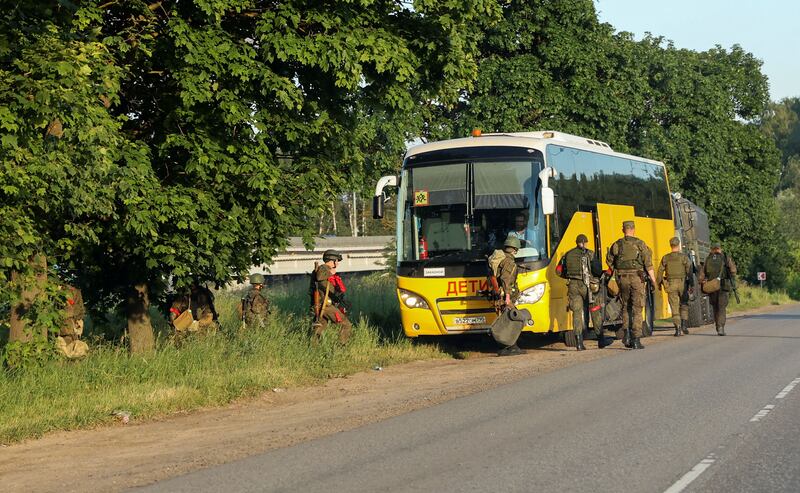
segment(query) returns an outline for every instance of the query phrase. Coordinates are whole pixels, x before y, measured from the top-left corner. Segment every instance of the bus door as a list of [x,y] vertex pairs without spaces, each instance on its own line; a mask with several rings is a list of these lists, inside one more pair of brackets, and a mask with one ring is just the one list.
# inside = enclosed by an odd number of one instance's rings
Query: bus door
[[595,226],[597,230],[597,241],[601,246],[598,252],[601,256],[603,269],[607,269],[606,257],[610,247],[615,241],[623,236],[622,229],[622,223],[625,221],[633,221],[635,217],[634,207],[625,205],[615,205],[598,203],[595,215],[596,217]]

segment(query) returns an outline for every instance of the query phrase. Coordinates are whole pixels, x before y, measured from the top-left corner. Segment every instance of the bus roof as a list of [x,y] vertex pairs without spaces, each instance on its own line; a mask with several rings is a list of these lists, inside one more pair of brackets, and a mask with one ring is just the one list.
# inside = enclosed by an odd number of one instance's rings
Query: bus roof
[[638,156],[615,152],[610,145],[605,142],[556,131],[534,131],[532,132],[500,133],[483,134],[478,137],[461,138],[432,142],[411,147],[406,153],[406,157],[433,151],[466,147],[498,146],[535,148],[544,152],[547,144],[556,144],[609,155],[628,158],[664,166],[661,162]]

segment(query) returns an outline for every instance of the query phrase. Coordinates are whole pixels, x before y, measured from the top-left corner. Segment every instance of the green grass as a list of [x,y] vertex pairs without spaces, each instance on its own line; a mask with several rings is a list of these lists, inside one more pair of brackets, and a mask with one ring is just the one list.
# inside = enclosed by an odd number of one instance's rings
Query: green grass
[[770,291],[765,288],[741,284],[737,288],[741,303],[736,303],[735,298],[731,292],[728,308],[728,312],[733,313],[767,306],[787,304],[793,302],[789,295],[783,291]]
[[0,372],[0,444],[38,436],[49,431],[90,427],[113,421],[112,411],[128,410],[136,420],[204,407],[222,405],[243,397],[253,396],[270,389],[310,385],[332,377],[345,375],[371,368],[415,360],[448,357],[435,345],[416,345],[402,335],[399,329],[393,278],[373,276],[354,282],[349,294],[354,305],[363,308],[353,314],[354,330],[350,343],[345,347],[337,346],[335,326],[330,326],[320,346],[315,348],[309,344],[307,306],[302,284],[274,289],[271,293],[275,306],[268,326],[257,330],[240,330],[234,311],[241,293],[225,293],[218,295],[221,329],[216,335],[192,338],[178,345],[162,339],[156,352],[147,357],[130,356],[124,348],[107,343],[94,345],[88,358],[77,362],[55,361],[42,367],[13,372]]
[[[87,358],[78,362],[54,361],[40,367],[16,371],[0,371],[0,443],[10,443],[51,431],[91,427],[115,421],[111,413],[116,410],[130,411],[135,421],[203,407],[223,405],[240,398],[257,395],[270,389],[311,385],[332,377],[346,375],[370,368],[423,359],[469,356],[462,345],[451,349],[448,344],[414,344],[401,333],[393,276],[376,274],[352,282],[348,294],[355,309],[351,316],[354,326],[352,339],[346,347],[337,346],[335,326],[331,326],[317,349],[309,345],[306,282],[297,282],[270,288],[274,312],[265,328],[242,331],[234,310],[242,293],[219,293],[217,299],[221,330],[215,335],[191,338],[177,345],[168,340],[165,321],[153,310],[155,327],[161,335],[157,351],[149,356],[130,356],[124,347],[96,339]],[[786,293],[772,293],[755,287],[741,286],[742,304],[730,303],[731,312],[764,306],[791,302]],[[124,320],[114,315],[94,325],[91,331],[119,334]]]

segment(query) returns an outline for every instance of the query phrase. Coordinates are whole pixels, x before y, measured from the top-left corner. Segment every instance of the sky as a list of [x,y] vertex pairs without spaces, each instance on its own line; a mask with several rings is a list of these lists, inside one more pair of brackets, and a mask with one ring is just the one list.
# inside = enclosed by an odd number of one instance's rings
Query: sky
[[646,32],[672,40],[676,47],[704,51],[718,44],[727,49],[737,43],[763,61],[762,71],[769,79],[771,98],[775,101],[788,97],[800,97],[800,0],[633,0],[594,0],[601,21],[611,24],[618,31],[628,31],[633,33],[636,39],[641,39]]

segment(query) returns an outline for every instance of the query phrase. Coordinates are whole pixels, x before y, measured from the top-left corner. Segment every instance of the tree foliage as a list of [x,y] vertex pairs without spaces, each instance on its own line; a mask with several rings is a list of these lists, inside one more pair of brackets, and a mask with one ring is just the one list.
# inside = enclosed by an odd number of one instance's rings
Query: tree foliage
[[169,278],[178,288],[195,281],[225,283],[255,264],[265,263],[296,233],[310,238],[317,225],[317,216],[347,183],[398,158],[407,137],[419,133],[424,123],[425,101],[454,102],[477,70],[474,54],[482,20],[493,16],[497,6],[492,0],[444,1],[357,0],[345,2],[298,0],[271,2],[251,0],[16,2],[3,12],[0,30],[0,128],[3,197],[0,221],[3,276],[24,268],[33,254],[44,253],[61,275],[76,278],[91,300],[121,301],[130,285],[146,282],[157,292]]
[[672,187],[705,208],[711,217],[713,234],[726,245],[747,274],[758,258],[767,263],[773,256],[775,212],[772,194],[779,166],[775,145],[754,126],[768,103],[767,80],[760,70],[761,62],[737,45],[728,50],[718,46],[703,52],[675,48],[662,38],[649,36],[636,42],[629,33],[615,33],[613,27],[598,21],[592,0],[512,2],[504,7],[502,20],[488,30],[481,47],[478,75],[474,90],[468,91],[455,111],[445,112],[445,129],[452,135],[466,135],[473,126],[490,131],[559,130],[608,141],[615,150],[637,154],[666,162]]

